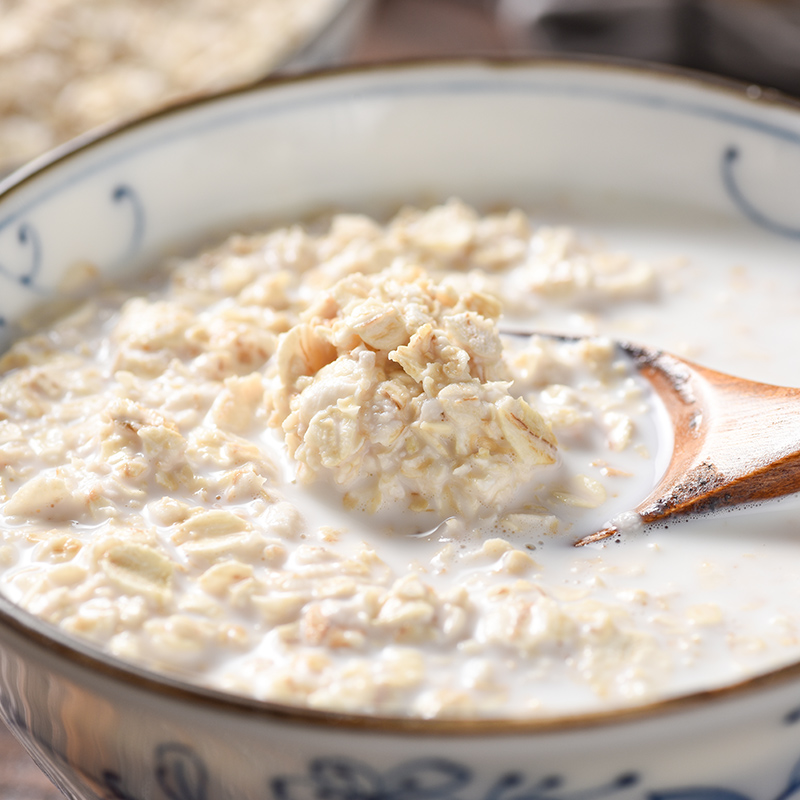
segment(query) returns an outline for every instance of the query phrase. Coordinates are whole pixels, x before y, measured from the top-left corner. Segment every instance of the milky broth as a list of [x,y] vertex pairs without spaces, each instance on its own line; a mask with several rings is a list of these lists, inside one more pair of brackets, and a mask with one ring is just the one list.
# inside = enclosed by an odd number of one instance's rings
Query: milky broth
[[[601,212],[572,207],[483,218],[456,201],[426,212],[406,210],[387,229],[360,217],[343,217],[327,232],[311,234],[298,228],[232,240],[198,259],[178,263],[169,286],[142,300],[110,297],[6,355],[0,393],[3,591],[26,609],[117,657],[225,691],[313,708],[426,717],[555,716],[642,704],[694,690],[723,686],[800,658],[800,588],[794,567],[800,554],[797,499],[639,530],[579,549],[571,543],[641,502],[662,472],[671,451],[671,435],[657,397],[604,336],[651,344],[745,377],[792,385],[800,330],[772,323],[800,311],[800,276],[791,269],[798,246],[720,221],[663,209],[623,207],[609,200]],[[496,323],[502,329],[600,335],[589,345],[501,334],[504,358],[496,360],[493,295],[504,301]],[[426,451],[451,453],[452,466],[418,473],[407,466]],[[519,459],[522,452],[542,460],[533,471]],[[495,441],[482,438],[488,429],[506,431]],[[444,399],[454,386],[460,393],[452,407]]]
[[668,265],[667,290],[656,303],[631,304],[620,308],[608,307],[592,313],[566,313],[554,308],[546,326],[562,332],[601,333],[659,347],[720,371],[763,382],[794,386],[800,385],[793,355],[800,346],[800,327],[790,323],[800,314],[800,250],[796,239],[769,234],[737,218],[719,217],[689,209],[603,198],[584,207],[578,201],[542,215],[543,219],[575,226],[586,239]]

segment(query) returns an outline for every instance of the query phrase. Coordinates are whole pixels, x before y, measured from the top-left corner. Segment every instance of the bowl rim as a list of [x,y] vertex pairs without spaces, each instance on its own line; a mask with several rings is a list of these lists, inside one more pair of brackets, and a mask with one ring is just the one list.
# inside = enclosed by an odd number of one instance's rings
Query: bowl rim
[[[89,670],[131,689],[167,699],[267,722],[286,722],[319,728],[337,728],[397,735],[452,737],[543,735],[559,732],[618,726],[703,708],[784,685],[800,677],[800,659],[762,673],[715,688],[688,692],[643,704],[553,716],[434,718],[321,710],[225,692],[145,668],[106,653],[30,613],[0,593],[0,642],[3,628],[42,652],[46,658],[55,658],[75,668]],[[464,70],[478,68],[497,73],[536,69],[577,69],[638,76],[654,81],[664,80],[695,89],[725,94],[744,101],[800,113],[800,99],[769,87],[686,68],[623,58],[549,54],[539,56],[510,54],[413,58],[325,67],[298,73],[274,73],[258,80],[173,101],[134,118],[97,127],[37,157],[0,179],[0,203],[36,179],[92,148],[160,120],[239,96],[260,94],[292,85],[313,84],[354,75],[379,80],[382,75],[411,71]]]
[[[278,70],[254,81],[241,82],[221,90],[198,91],[160,104],[143,113],[130,118],[104,123],[55,146],[5,174],[0,174],[0,201],[28,181],[93,147],[165,118],[240,96],[253,95],[290,86],[356,76],[451,69],[481,68],[499,73],[523,69],[542,68],[580,69],[637,76],[711,91],[757,105],[800,111],[800,94],[796,97],[775,88],[695,69],[622,57],[551,53],[536,55],[504,54],[404,58],[326,66],[300,72],[282,72]],[[340,0],[344,8],[352,0]]]

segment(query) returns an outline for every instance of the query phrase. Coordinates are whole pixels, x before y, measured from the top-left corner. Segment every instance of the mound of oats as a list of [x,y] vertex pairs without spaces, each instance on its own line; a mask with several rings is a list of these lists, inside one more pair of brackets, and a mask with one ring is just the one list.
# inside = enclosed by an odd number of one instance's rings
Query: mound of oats
[[549,425],[524,399],[510,394],[510,374],[502,358],[503,346],[495,323],[501,304],[483,293],[459,292],[445,281],[435,283],[421,267],[401,266],[368,276],[358,274],[342,279],[301,315],[301,321],[282,337],[277,353],[279,387],[275,395],[276,417],[282,427],[290,456],[297,461],[302,481],[332,480],[345,491],[345,504],[374,511],[400,500],[415,509],[474,517],[480,510],[505,506],[518,486],[531,479],[539,467],[555,462],[556,440]]
[[[327,226],[294,226],[256,235],[236,235],[215,249],[173,266],[165,283],[138,296],[112,292],[97,298],[48,330],[17,343],[0,363],[0,473],[3,591],[27,610],[118,657],[227,691],[317,708],[433,716],[542,714],[563,708],[559,694],[586,704],[635,702],[659,685],[670,666],[669,651],[614,591],[606,591],[589,559],[568,569],[540,562],[537,541],[569,530],[570,513],[602,505],[613,481],[625,480],[616,458],[650,463],[637,431],[637,415],[646,412],[641,386],[621,367],[609,342],[506,339],[496,324],[504,306],[531,309],[554,293],[565,303],[579,304],[591,283],[612,303],[656,292],[657,274],[628,259],[587,254],[573,237],[547,229],[534,230],[521,211],[483,216],[455,200],[427,211],[406,208],[385,226],[358,215],[336,215]],[[409,536],[415,523],[442,523],[436,536]]]

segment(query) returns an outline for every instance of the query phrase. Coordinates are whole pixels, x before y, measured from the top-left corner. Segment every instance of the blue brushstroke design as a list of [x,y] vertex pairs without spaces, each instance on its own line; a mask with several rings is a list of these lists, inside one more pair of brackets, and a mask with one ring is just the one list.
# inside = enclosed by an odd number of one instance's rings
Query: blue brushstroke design
[[[402,763],[384,773],[380,773],[365,763],[345,757],[330,757],[311,760],[306,775],[276,777],[270,782],[271,800],[461,800],[464,790],[474,789],[474,774],[466,765],[447,759],[438,758],[416,759]],[[508,772],[499,777],[484,796],[484,800],[595,800],[605,798],[636,785],[640,779],[638,774],[629,772],[591,789],[576,791],[565,790],[565,781],[560,775],[548,775],[531,783],[522,772]]]
[[41,238],[36,228],[24,221],[18,226],[16,238],[21,248],[27,251],[27,264],[23,270],[15,270],[0,262],[0,275],[11,281],[27,288],[39,294],[45,293],[35,282],[40,272],[42,261],[42,249]]
[[208,773],[204,762],[189,746],[176,743],[166,743],[158,746],[155,753],[156,763],[156,777],[159,786],[169,800],[206,800],[207,795]]
[[472,781],[472,771],[467,767],[448,760],[435,758],[412,760],[382,774],[366,764],[357,760],[340,757],[313,759],[308,766],[308,776],[283,776],[275,778],[269,783],[273,800],[294,800],[298,798],[323,800],[436,800],[454,797],[456,792],[469,786]]
[[145,230],[145,210],[138,193],[129,184],[120,184],[113,189],[112,199],[115,204],[129,206],[132,216],[132,230],[128,245],[122,257],[124,259],[133,255],[141,248]]
[[734,167],[741,155],[739,149],[734,146],[730,146],[723,153],[721,168],[723,184],[728,195],[733,203],[745,217],[755,224],[775,234],[792,239],[800,240],[800,228],[781,223],[767,216],[749,202],[740,188],[736,179]]

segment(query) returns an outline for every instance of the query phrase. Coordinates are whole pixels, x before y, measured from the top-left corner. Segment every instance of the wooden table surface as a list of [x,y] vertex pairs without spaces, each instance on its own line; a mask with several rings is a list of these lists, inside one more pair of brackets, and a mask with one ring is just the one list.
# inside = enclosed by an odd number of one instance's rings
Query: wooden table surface
[[[479,11],[442,0],[384,0],[378,6],[373,22],[353,54],[353,60],[359,62],[416,56],[451,55],[499,51],[504,46],[487,20]],[[63,796],[41,772],[21,746],[0,722],[0,800],[63,800]]]

